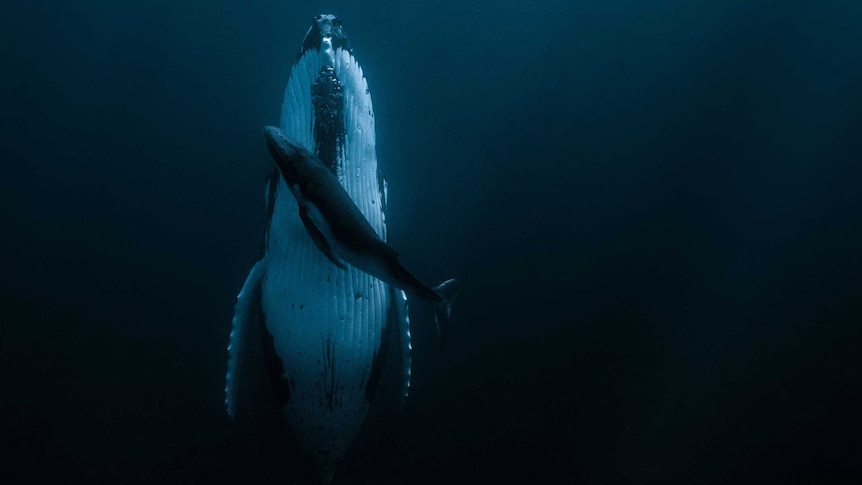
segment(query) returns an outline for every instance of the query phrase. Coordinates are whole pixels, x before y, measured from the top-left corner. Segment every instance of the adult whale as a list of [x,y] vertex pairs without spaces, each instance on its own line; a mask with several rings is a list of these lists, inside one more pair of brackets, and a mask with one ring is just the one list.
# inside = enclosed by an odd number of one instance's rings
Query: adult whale
[[[243,392],[255,378],[257,354],[263,362],[269,390],[292,435],[312,457],[322,482],[331,483],[337,464],[355,438],[369,410],[383,372],[383,354],[395,355],[402,397],[406,397],[410,374],[410,339],[406,293],[352,266],[343,269],[333,264],[308,236],[294,197],[276,169],[266,180],[267,216],[263,255],[251,270],[237,300],[230,339],[225,401],[230,416],[243,415],[243,408],[254,408]],[[291,69],[283,101],[280,129],[321,161],[331,171],[379,239],[385,241],[386,183],[378,177],[374,117],[368,84],[354,56],[339,19],[331,14],[316,16]]]

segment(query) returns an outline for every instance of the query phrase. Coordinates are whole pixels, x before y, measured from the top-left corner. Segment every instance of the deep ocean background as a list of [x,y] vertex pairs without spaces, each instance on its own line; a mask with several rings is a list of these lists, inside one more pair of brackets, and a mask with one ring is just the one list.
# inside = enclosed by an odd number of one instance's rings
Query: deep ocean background
[[265,151],[260,127],[277,122],[289,68],[313,14],[340,14],[371,86],[376,116],[378,157],[390,187],[389,234],[407,266],[428,283],[456,275],[463,283],[448,347],[437,348],[428,307],[413,305],[415,375],[409,406],[365,432],[339,472],[339,483],[555,483],[602,484],[862,483],[862,364],[862,27],[862,3],[855,1],[405,1],[11,1],[0,5],[0,222],[0,446],[0,483],[303,483],[302,459],[271,427],[251,428],[229,421],[222,406],[227,337],[236,294],[259,251],[264,225],[263,178],[273,165]]

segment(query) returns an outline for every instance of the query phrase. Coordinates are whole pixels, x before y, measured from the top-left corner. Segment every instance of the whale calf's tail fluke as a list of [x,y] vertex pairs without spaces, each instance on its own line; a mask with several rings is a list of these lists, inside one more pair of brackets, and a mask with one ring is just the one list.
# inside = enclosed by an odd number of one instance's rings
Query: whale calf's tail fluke
[[445,344],[451,317],[451,306],[457,294],[458,281],[454,279],[449,279],[432,289],[437,297],[433,303],[436,325],[441,346]]

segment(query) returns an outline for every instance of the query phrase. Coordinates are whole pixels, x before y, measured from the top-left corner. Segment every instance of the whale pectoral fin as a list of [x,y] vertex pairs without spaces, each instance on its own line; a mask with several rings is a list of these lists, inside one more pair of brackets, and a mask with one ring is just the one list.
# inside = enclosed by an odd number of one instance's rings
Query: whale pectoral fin
[[396,334],[400,356],[401,384],[401,406],[405,405],[408,397],[409,398],[412,361],[412,348],[407,296],[404,291],[390,286],[390,293],[392,301],[392,316],[396,326],[394,330]]
[[229,354],[226,379],[225,396],[225,403],[227,412],[230,417],[235,418],[237,414],[237,403],[243,378],[248,374],[248,362],[252,349],[248,347],[253,344],[251,335],[255,329],[255,322],[261,317],[261,287],[266,265],[264,260],[260,260],[252,268],[237,298],[228,347]]
[[367,381],[366,398],[372,408],[385,412],[389,410],[402,409],[407,401],[410,389],[412,350],[409,319],[407,305],[407,296],[403,290],[387,285],[385,289],[386,295],[386,318],[380,345],[375,355]]
[[309,215],[305,205],[300,205],[299,211],[300,217],[307,232],[320,251],[335,265],[342,269],[346,269],[346,264],[336,255],[335,255],[321,231],[315,226]]

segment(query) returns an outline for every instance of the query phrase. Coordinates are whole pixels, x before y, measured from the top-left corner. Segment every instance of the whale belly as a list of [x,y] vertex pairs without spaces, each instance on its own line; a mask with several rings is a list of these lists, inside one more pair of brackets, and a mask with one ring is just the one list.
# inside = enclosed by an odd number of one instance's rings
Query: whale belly
[[[341,269],[330,262],[313,243],[300,220],[296,203],[283,179],[278,176],[268,233],[265,256],[267,271],[261,285],[261,307],[265,324],[286,390],[282,410],[291,431],[312,455],[325,476],[332,476],[335,465],[354,439],[369,409],[369,395],[375,379],[375,368],[389,315],[393,291],[384,283],[352,267]],[[281,127],[287,135],[313,151],[323,144],[337,142],[337,148],[323,147],[336,155],[334,168],[340,181],[379,235],[385,238],[383,198],[377,176],[373,112],[366,82],[359,67],[350,52],[339,49],[326,55],[317,50],[309,50],[295,64],[285,92]],[[319,140],[314,128],[321,111],[315,111],[313,90],[326,64],[332,64],[332,71],[340,84],[343,106],[340,114],[343,125],[342,137],[330,140]]]
[[[284,414],[292,431],[321,464],[334,463],[346,450],[358,431],[368,410],[368,388],[377,355],[380,349],[390,303],[388,288],[380,281],[352,267],[343,270],[332,264],[312,243],[297,216],[295,207],[284,208],[277,205],[273,214],[273,233],[279,231],[280,237],[271,239],[266,258],[268,270],[262,285],[262,308],[267,331],[272,337],[273,348],[283,367],[283,378],[289,390],[289,396],[283,406]],[[280,200],[289,201],[287,195]]]

